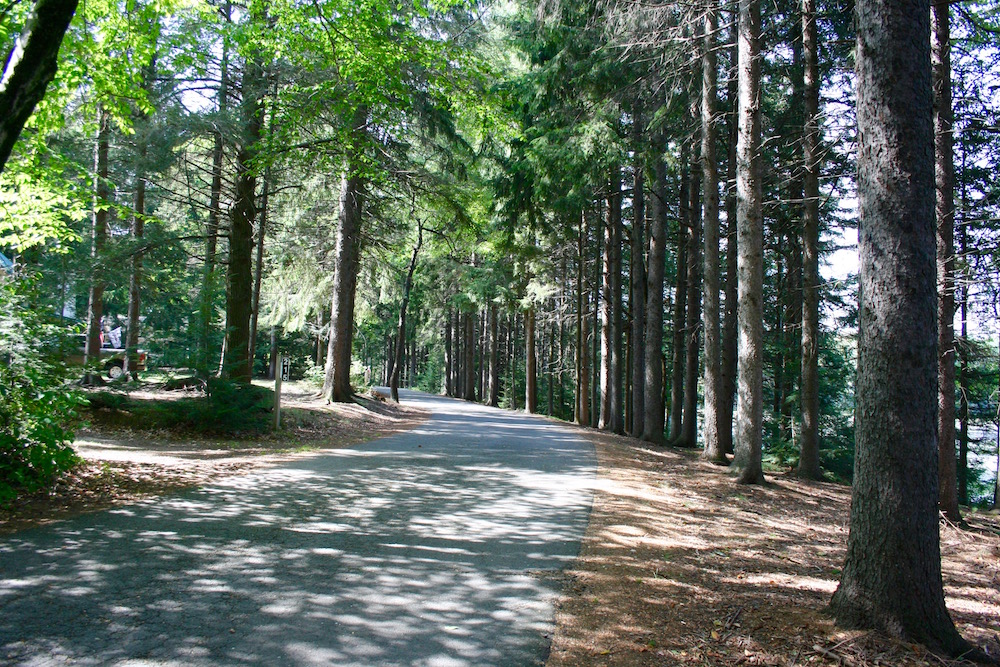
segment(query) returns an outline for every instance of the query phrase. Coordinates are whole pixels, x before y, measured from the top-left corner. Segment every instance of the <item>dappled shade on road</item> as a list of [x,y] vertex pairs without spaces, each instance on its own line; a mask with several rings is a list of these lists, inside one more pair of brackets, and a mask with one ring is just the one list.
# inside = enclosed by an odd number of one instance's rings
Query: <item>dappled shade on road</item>
[[416,430],[353,449],[332,451],[179,495],[79,518],[54,527],[21,533],[0,541],[0,660],[15,664],[169,664],[438,665],[537,664],[546,656],[560,569],[577,554],[590,507],[595,462],[591,446],[555,424],[460,402],[412,394],[408,398],[434,411],[434,417]]

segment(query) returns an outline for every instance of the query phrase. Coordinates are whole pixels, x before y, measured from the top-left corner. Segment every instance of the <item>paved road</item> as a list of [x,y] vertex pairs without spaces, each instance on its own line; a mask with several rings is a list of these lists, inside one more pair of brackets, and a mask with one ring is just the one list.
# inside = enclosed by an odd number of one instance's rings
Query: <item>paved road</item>
[[559,570],[577,554],[591,504],[595,459],[591,445],[558,426],[522,415],[416,393],[404,393],[404,401],[432,410],[433,418],[414,431],[235,478],[194,491],[87,516],[46,529],[28,531],[0,539],[0,665],[416,665],[434,667],[540,664],[547,656]]

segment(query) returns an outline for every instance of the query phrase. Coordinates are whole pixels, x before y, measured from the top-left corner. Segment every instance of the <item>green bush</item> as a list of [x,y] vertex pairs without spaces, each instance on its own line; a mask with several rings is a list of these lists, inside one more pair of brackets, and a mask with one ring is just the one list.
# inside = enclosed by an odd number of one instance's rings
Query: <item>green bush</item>
[[81,461],[71,447],[74,436],[71,425],[76,421],[78,407],[84,402],[80,391],[65,382],[66,374],[59,351],[66,346],[64,329],[30,307],[31,282],[0,281],[0,505],[6,505],[19,496],[45,488]]

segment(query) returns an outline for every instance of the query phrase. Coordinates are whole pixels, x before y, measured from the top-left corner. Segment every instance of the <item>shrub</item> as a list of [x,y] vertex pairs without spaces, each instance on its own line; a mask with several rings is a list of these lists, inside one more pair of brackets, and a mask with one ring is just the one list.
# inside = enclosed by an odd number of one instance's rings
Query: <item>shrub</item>
[[65,367],[61,362],[60,350],[66,347],[66,335],[63,329],[29,307],[30,282],[0,281],[0,505],[7,504],[20,495],[46,488],[62,474],[81,462],[71,447],[74,436],[71,426],[77,417],[77,409],[84,402],[80,391],[67,384]]

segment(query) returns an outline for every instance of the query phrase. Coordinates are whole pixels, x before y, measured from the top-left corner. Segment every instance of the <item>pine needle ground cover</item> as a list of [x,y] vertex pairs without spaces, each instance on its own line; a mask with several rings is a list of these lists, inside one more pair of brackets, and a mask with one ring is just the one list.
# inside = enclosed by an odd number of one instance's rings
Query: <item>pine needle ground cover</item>
[[[628,438],[581,430],[595,442],[601,466],[591,519],[579,559],[568,569],[548,667],[566,667],[696,665],[798,665],[915,666],[948,664],[920,647],[898,643],[870,633],[846,632],[834,626],[825,610],[838,582],[847,542],[850,487],[829,483],[805,483],[791,476],[769,474],[766,487],[739,486],[725,469],[699,460],[696,451],[652,447]],[[967,528],[942,523],[942,560],[948,608],[961,634],[993,655],[1000,655],[1000,518],[995,514],[966,512]]]

